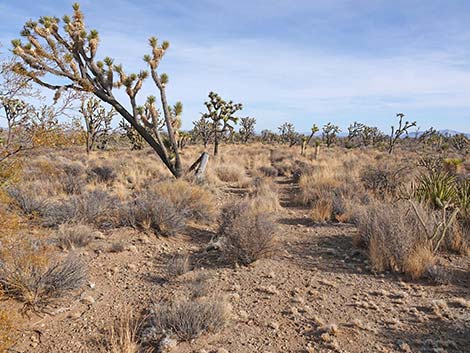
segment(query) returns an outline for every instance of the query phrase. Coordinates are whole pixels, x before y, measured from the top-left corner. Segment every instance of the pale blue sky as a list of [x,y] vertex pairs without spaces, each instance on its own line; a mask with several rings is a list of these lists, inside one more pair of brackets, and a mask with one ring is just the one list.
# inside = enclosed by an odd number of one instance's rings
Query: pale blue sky
[[[470,1],[402,0],[328,0],[240,0],[236,1],[212,0],[171,0],[149,1],[109,0],[99,1],[80,1],[89,27],[100,30],[101,48],[97,56],[112,56],[126,68],[136,71],[146,67],[141,57],[148,52],[147,38],[153,35],[171,41],[171,46],[161,65],[160,71],[169,73],[170,81],[167,91],[171,101],[181,100],[184,104],[183,125],[189,129],[204,108],[203,103],[210,89],[245,105],[242,115],[256,116],[259,129],[274,129],[285,121],[292,121],[299,131],[307,131],[313,122],[321,125],[329,121],[335,122],[344,129],[355,120],[378,126],[388,132],[397,112],[403,112],[423,129],[432,126],[470,132]],[[44,15],[61,16],[70,12],[72,1],[0,0],[0,40],[7,49],[11,39],[16,38],[26,20]],[[145,88],[145,94],[156,94],[149,80]]]

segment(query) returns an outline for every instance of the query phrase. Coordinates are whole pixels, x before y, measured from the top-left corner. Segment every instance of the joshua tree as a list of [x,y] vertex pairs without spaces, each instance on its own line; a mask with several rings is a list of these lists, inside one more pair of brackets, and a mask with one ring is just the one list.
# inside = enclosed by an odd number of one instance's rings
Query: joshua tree
[[355,122],[348,127],[348,141],[358,140],[358,143],[367,146],[371,144],[374,144],[378,142],[383,139],[383,135],[377,127],[371,127],[361,123]]
[[85,121],[86,128],[85,132],[86,142],[86,150],[88,154],[93,149],[95,144],[98,139],[102,139],[109,134],[111,127],[111,123],[113,118],[117,113],[112,109],[108,111],[101,105],[98,99],[91,98],[86,101],[83,99],[80,109],[80,111]]
[[388,151],[391,155],[397,142],[403,135],[408,135],[408,131],[411,127],[415,127],[417,125],[416,121],[412,122],[406,121],[403,125],[403,118],[406,116],[402,113],[397,113],[396,115],[399,119],[399,123],[397,128],[396,129],[393,125],[391,128],[391,134],[389,138],[389,147]]
[[141,135],[138,134],[137,130],[136,130],[129,124],[123,119],[120,123],[119,126],[124,132],[125,135],[129,141],[131,145],[131,149],[134,150],[141,150],[144,148],[145,142]]
[[39,97],[38,92],[32,89],[29,78],[23,77],[16,74],[12,71],[15,61],[11,59],[4,59],[0,61],[0,117],[3,117],[6,121],[7,128],[6,137],[2,142],[0,149],[0,161],[12,156],[30,147],[30,141],[26,141],[23,134],[20,138],[14,138],[14,131],[23,132],[30,120],[34,108],[23,101],[23,97]]
[[240,136],[243,143],[247,143],[251,137],[252,138],[255,134],[255,130],[254,130],[256,122],[256,118],[244,117],[246,118],[241,118],[241,127],[239,133],[240,131]]
[[265,129],[261,131],[260,136],[262,142],[270,144],[276,142],[278,139],[278,135],[271,131],[267,129]]
[[286,122],[281,125],[278,129],[280,134],[281,141],[284,143],[288,143],[290,148],[294,145],[299,142],[300,136],[296,131],[295,133],[295,128],[293,124],[291,123]]
[[201,116],[201,118],[193,123],[194,126],[192,132],[193,139],[198,140],[196,139],[201,139],[204,145],[204,148],[207,148],[208,143],[211,141],[212,135],[211,123],[209,121],[205,116]]
[[244,117],[246,118],[241,118],[241,127],[239,131],[241,139],[244,143],[246,143],[252,138],[255,136],[255,131],[256,119],[253,117]]
[[5,118],[7,122],[7,136],[4,145],[5,149],[6,148],[10,147],[12,142],[14,128],[15,129],[25,125],[31,112],[32,107],[27,104],[23,101],[19,99],[0,98],[0,107],[3,108]]
[[[40,85],[55,91],[57,97],[65,90],[73,90],[91,93],[112,106],[142,137],[152,148],[175,177],[181,177],[183,173],[174,126],[175,117],[168,103],[165,89],[168,83],[168,76],[164,74],[159,75],[158,71],[159,65],[165,53],[169,47],[169,42],[165,41],[159,44],[155,37],[150,38],[149,42],[152,54],[143,56],[149,68],[151,78],[158,89],[163,113],[163,122],[166,128],[168,144],[161,141],[155,136],[154,131],[141,118],[137,101],[137,96],[140,91],[145,80],[149,75],[149,71],[142,71],[137,74],[127,74],[121,65],[115,65],[113,59],[107,57],[102,61],[96,60],[99,38],[97,30],[87,30],[79,4],[73,4],[74,13],[72,17],[63,16],[64,28],[63,33],[59,28],[60,20],[55,17],[42,17],[37,21],[27,21],[21,34],[27,42],[16,39],[12,41],[13,47],[13,53],[23,62],[15,65],[15,72],[28,78]],[[113,89],[124,87],[132,108],[130,111],[114,96]],[[56,78],[48,80],[52,75]]]
[[458,134],[456,135],[451,137],[450,140],[451,145],[458,151],[462,153],[467,153],[469,149],[470,145],[470,142],[468,138],[463,134]]
[[319,131],[319,129],[317,125],[315,124],[314,123],[311,129],[311,133],[309,137],[304,137],[302,138],[301,153],[302,157],[304,155],[306,150],[310,143],[315,133]]
[[220,140],[226,135],[230,133],[234,130],[233,126],[238,122],[238,118],[233,115],[242,109],[242,104],[231,101],[227,102],[221,98],[216,92],[209,92],[209,100],[204,103],[209,112],[202,114],[202,118],[206,119],[210,119],[211,129],[214,142],[214,157],[218,154]]
[[340,128],[338,126],[331,124],[333,123],[329,123],[325,125],[324,126],[322,130],[323,131],[322,138],[328,148],[335,142],[337,138],[337,134],[340,132]]

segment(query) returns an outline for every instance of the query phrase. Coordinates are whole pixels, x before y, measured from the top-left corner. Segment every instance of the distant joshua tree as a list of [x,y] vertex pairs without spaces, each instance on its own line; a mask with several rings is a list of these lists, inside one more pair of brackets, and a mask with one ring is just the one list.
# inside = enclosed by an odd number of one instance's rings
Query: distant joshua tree
[[209,100],[205,102],[205,105],[208,110],[208,112],[202,114],[203,119],[209,119],[211,126],[211,132],[214,143],[214,156],[218,155],[220,142],[222,138],[234,130],[234,125],[238,123],[238,118],[233,115],[242,109],[242,104],[231,101],[226,102],[216,92],[209,92]]
[[241,127],[239,133],[240,131],[240,136],[243,143],[247,143],[250,139],[250,138],[254,137],[255,133],[255,129],[256,119],[251,117],[244,117],[246,118],[241,118]]
[[205,116],[201,116],[201,118],[193,123],[194,126],[191,132],[192,136],[192,139],[196,140],[201,139],[204,145],[204,148],[208,148],[207,147],[212,138],[212,133],[211,124],[209,120]]
[[328,148],[335,142],[337,138],[337,134],[341,131],[339,127],[330,123],[329,123],[325,125],[324,126],[322,130],[323,131],[322,138],[324,142],[327,146]]
[[291,147],[298,143],[300,139],[300,135],[295,131],[295,128],[293,124],[288,122],[285,122],[278,128],[281,140],[284,143],[288,143],[290,148]]
[[111,129],[111,123],[113,118],[117,113],[112,109],[108,111],[101,105],[99,99],[91,98],[86,101],[83,99],[80,109],[80,111],[85,121],[85,125],[86,149],[87,153],[93,150],[95,144],[98,140],[102,140],[102,143],[107,144],[105,140]]
[[403,118],[406,116],[402,113],[399,113],[395,115],[399,118],[399,123],[397,128],[396,129],[393,125],[391,128],[391,134],[389,138],[389,147],[388,151],[391,155],[397,142],[403,135],[408,135],[408,131],[411,127],[415,127],[417,125],[416,121],[412,122],[406,121],[403,124]]
[[366,146],[377,143],[382,140],[384,136],[382,132],[376,127],[371,127],[361,123],[355,122],[348,127],[348,141],[352,141],[356,140],[358,144]]

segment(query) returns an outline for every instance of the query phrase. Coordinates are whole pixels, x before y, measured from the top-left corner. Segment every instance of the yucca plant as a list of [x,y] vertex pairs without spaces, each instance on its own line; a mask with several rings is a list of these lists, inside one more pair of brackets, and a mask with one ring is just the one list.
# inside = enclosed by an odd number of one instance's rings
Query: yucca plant
[[441,209],[448,205],[455,203],[458,197],[456,181],[456,177],[443,172],[437,172],[435,173],[425,174],[418,177],[417,182],[414,186],[414,195],[417,200],[428,204],[436,209]]

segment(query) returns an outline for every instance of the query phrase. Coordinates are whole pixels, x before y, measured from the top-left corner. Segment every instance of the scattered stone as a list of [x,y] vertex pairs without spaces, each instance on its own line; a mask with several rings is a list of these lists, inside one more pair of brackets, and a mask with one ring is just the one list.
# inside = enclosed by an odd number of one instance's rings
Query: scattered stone
[[89,295],[90,296],[86,296],[81,299],[81,302],[84,304],[91,305],[95,303],[95,299],[93,297]]
[[245,310],[241,310],[239,313],[239,315],[240,319],[245,320],[247,320],[249,316],[247,312]]
[[274,330],[276,331],[279,330],[280,326],[277,322],[270,322],[268,326]]
[[160,341],[159,348],[159,352],[166,353],[168,353],[173,352],[178,343],[175,339],[169,338],[171,337],[166,336]]
[[101,240],[106,238],[104,234],[102,232],[98,231],[97,230],[94,234],[95,239],[97,239]]
[[131,245],[126,249],[129,251],[133,253],[137,253],[138,251],[137,247],[135,245]]
[[79,312],[72,312],[74,313],[70,313],[67,317],[71,319],[75,319],[80,318],[82,314]]

